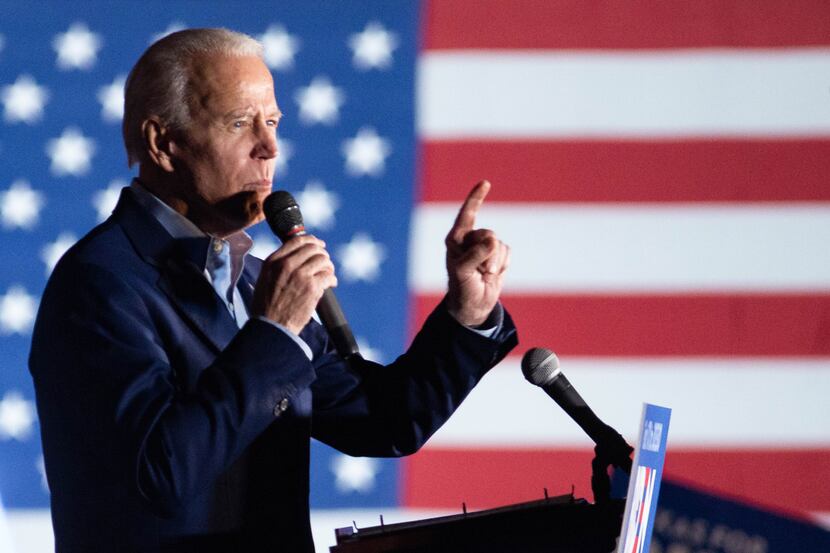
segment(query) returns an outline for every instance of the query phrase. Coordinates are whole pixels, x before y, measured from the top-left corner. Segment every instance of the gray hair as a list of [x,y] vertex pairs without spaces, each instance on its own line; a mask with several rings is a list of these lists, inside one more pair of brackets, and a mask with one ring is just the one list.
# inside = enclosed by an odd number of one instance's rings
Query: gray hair
[[213,54],[237,57],[254,56],[263,58],[263,46],[249,35],[221,28],[185,29],[168,35],[150,46],[141,57],[131,71],[126,81],[123,124],[122,129],[129,166],[146,160],[146,147],[141,127],[144,120],[151,116],[157,116],[170,128],[178,130],[186,129],[190,122],[190,112],[187,100],[192,62],[198,55]]

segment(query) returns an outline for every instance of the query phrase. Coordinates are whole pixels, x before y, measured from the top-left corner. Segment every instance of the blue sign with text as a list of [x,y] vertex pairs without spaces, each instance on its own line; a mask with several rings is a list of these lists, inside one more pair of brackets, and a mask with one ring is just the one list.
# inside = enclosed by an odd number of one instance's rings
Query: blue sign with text
[[635,454],[629,484],[624,523],[617,553],[641,553],[648,552],[657,504],[665,457],[667,437],[671,413],[671,409],[645,403],[639,433],[640,438]]

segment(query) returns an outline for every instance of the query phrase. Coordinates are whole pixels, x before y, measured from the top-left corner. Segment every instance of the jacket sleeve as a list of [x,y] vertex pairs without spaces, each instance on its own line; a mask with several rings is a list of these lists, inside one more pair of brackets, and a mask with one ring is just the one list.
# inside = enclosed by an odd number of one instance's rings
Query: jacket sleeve
[[407,351],[389,366],[382,366],[362,359],[349,365],[335,360],[333,355],[324,356],[317,365],[318,378],[313,385],[314,403],[313,433],[316,438],[348,454],[364,456],[399,456],[415,453],[449,417],[486,372],[501,360],[517,343],[517,334],[512,320],[506,310],[502,327],[495,336],[488,338],[467,329],[450,316],[442,302],[431,314]]
[[[174,517],[193,496],[205,490],[265,428],[283,413],[285,404],[314,380],[314,369],[299,347],[281,331],[261,321],[250,320],[200,374],[190,393],[184,393],[170,360],[171,344],[163,343],[157,328],[157,314],[148,308],[146,291],[136,292],[137,283],[93,264],[65,267],[51,281],[44,295],[35,328],[30,357],[47,460],[52,462],[50,477],[80,482],[126,480],[155,513]],[[101,470],[101,475],[77,475],[82,470]],[[75,491],[62,482],[61,489]],[[186,341],[176,347],[188,348]]]

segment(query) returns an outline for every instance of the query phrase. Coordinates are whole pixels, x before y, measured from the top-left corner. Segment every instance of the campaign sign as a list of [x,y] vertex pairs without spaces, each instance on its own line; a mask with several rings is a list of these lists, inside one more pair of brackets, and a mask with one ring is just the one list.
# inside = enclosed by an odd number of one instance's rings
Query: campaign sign
[[640,437],[633,461],[621,536],[616,553],[648,553],[663,470],[671,409],[644,403],[639,433]]
[[[830,532],[806,519],[790,513],[775,512],[731,498],[723,497],[670,480],[664,480],[657,514],[655,519],[651,553],[830,553]],[[817,485],[823,484],[817,474]]]

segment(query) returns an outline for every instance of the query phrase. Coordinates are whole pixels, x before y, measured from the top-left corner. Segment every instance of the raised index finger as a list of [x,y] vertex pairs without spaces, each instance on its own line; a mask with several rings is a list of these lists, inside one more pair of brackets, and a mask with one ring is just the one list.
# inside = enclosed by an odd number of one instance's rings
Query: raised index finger
[[449,235],[455,242],[460,243],[463,239],[466,233],[472,230],[475,224],[475,218],[483,202],[489,191],[491,184],[486,180],[482,180],[473,188],[465,200],[460,210],[450,231]]

